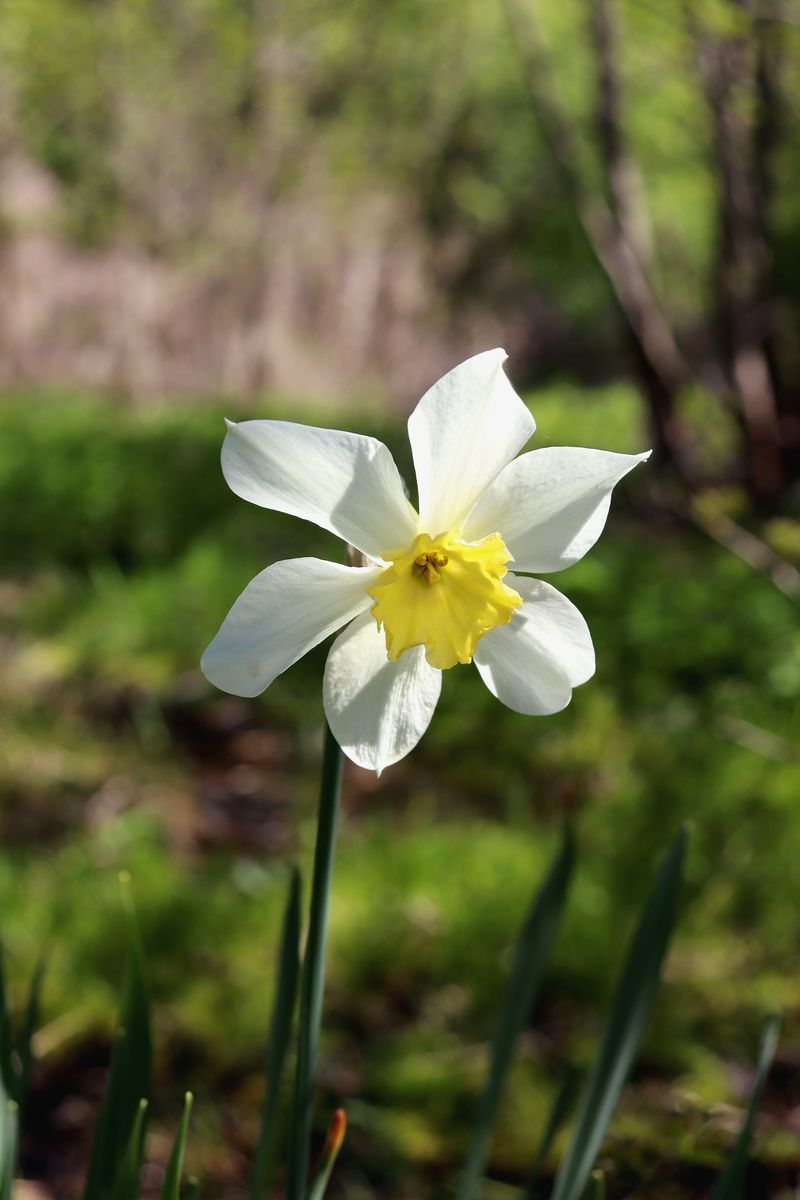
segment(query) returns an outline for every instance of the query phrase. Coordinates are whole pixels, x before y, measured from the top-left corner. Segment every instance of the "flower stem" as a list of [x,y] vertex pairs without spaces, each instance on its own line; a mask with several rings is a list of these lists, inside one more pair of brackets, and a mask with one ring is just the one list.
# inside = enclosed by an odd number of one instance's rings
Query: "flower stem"
[[322,768],[318,819],[307,939],[302,971],[296,1079],[291,1124],[286,1193],[286,1200],[302,1200],[308,1175],[309,1151],[313,1109],[314,1079],[323,995],[329,902],[342,771],[342,752],[327,725]]

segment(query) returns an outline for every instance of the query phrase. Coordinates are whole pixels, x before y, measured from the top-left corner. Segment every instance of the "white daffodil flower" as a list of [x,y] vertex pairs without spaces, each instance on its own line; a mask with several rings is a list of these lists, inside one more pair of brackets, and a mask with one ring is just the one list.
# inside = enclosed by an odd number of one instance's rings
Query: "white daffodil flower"
[[587,625],[576,607],[550,584],[527,575],[560,571],[580,559],[598,539],[606,520],[613,486],[649,454],[629,455],[582,448],[547,447],[517,456],[534,431],[536,423],[504,374],[505,351],[497,349],[474,356],[448,373],[423,396],[408,422],[420,507],[412,506],[388,448],[372,437],[272,420],[230,421],[222,452],[222,472],[234,493],[256,504],[316,522],[359,550],[366,565],[353,567],[306,557],[273,563],[254,578],[234,604],[202,659],[202,671],[218,688],[242,697],[254,697],[309,650],[345,625],[328,654],[323,683],[324,710],[335,738],[354,763],[379,771],[407,755],[427,729],[440,694],[442,670],[473,660],[487,688],[510,709],[527,714],[548,715],[566,708],[573,690],[595,673],[594,651]]

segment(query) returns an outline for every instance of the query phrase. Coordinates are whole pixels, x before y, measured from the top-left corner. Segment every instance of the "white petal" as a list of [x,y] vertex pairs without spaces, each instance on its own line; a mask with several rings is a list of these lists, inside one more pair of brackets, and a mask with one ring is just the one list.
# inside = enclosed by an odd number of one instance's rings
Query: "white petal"
[[513,389],[502,368],[507,355],[499,348],[470,358],[445,375],[423,396],[409,419],[408,426],[419,491],[420,529],[433,536],[452,528],[462,529],[467,516],[484,490],[527,441],[535,429],[534,419]]
[[534,715],[546,715],[560,711],[568,705],[573,689],[591,677],[595,669],[595,656],[590,634],[584,618],[569,600],[549,584],[537,580],[509,575],[505,579],[523,597],[523,603],[508,625],[491,630],[480,639],[474,659],[484,683],[495,696],[514,711]]
[[371,437],[280,421],[254,420],[235,424],[230,421],[222,452],[222,470],[229,485],[236,494],[256,504],[307,519],[335,533],[371,557],[408,545],[417,534],[417,515],[404,493],[402,481],[390,452],[383,443]]
[[358,765],[378,772],[401,759],[413,749],[430,723],[441,689],[441,672],[427,664],[423,646],[407,650],[396,663],[388,661],[384,635],[369,612],[354,621],[334,642],[326,664],[323,687],[323,699],[327,719],[334,736],[348,757]]
[[380,574],[380,567],[354,568],[313,558],[301,558],[275,563],[257,575],[236,600],[201,660],[201,667],[208,680],[224,691],[250,698],[260,693],[280,674],[325,638],[373,603],[366,591]]
[[596,542],[605,524],[614,485],[650,454],[628,455],[576,447],[547,447],[524,454],[504,468],[477,503],[464,529],[467,540],[476,540],[490,533],[499,532],[513,556],[516,569],[538,573],[558,571],[579,560]]

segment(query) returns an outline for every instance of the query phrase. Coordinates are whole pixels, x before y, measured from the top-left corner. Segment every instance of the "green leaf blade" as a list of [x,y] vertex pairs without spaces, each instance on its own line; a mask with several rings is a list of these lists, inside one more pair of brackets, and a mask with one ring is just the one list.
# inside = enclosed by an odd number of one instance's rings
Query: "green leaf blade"
[[290,1040],[296,1002],[300,966],[299,957],[301,890],[299,873],[295,867],[292,873],[284,915],[277,967],[277,983],[271,1018],[265,1065],[265,1089],[259,1136],[257,1144],[250,1191],[251,1200],[262,1200],[266,1196],[280,1103],[281,1084]]
[[160,1194],[160,1200],[180,1200],[180,1188],[193,1101],[192,1093],[186,1093],[181,1123],[172,1148]]
[[11,1100],[17,1100],[18,1079],[13,1060],[13,1037],[8,998],[5,970],[5,955],[0,945],[0,1078],[7,1097]]
[[580,1200],[636,1053],[659,981],[661,969],[675,921],[688,833],[682,829],[662,862],[630,947],[616,991],[600,1047],[585,1084],[568,1149],[557,1174],[551,1200]]
[[308,1188],[305,1194],[304,1200],[323,1200],[332,1171],[345,1137],[347,1123],[345,1111],[340,1108],[335,1113],[317,1166],[314,1172]]
[[38,960],[31,980],[25,1012],[18,1042],[18,1052],[20,1065],[17,1097],[21,1112],[25,1105],[29,1091],[31,1074],[33,1066],[33,1039],[36,1028],[39,1022],[41,994],[46,967],[46,958],[42,954]]
[[711,1200],[739,1200],[744,1194],[747,1167],[754,1124],[761,1093],[776,1052],[780,1028],[780,1020],[774,1016],[766,1021],[761,1033],[756,1074],[744,1121],[725,1168],[711,1196]]
[[121,879],[129,949],[129,963],[122,1017],[113,1052],[95,1129],[83,1200],[106,1200],[115,1184],[120,1162],[124,1160],[133,1130],[139,1117],[141,1101],[149,1096],[152,1064],[152,1041],[149,998],[145,977],[143,953],[129,891],[128,880]]
[[286,1200],[302,1200],[307,1184],[317,1047],[320,1027],[325,968],[328,914],[342,771],[343,754],[330,730],[327,726],[321,778],[319,812],[312,881],[307,941],[302,970],[296,1077],[291,1120],[286,1192]]
[[595,1169],[592,1173],[589,1185],[587,1191],[587,1200],[605,1200],[606,1190],[604,1172]]
[[560,846],[543,883],[535,894],[517,941],[504,999],[493,1042],[490,1065],[477,1116],[467,1160],[459,1185],[458,1200],[473,1200],[485,1167],[492,1129],[504,1083],[518,1036],[535,1001],[544,968],[562,916],[575,862],[574,836],[569,825],[565,825]]
[[16,1103],[8,1098],[1,1082],[0,1084],[0,1200],[12,1200],[17,1161],[19,1136],[18,1119],[18,1109]]
[[147,1100],[141,1100],[123,1159],[119,1165],[117,1175],[110,1200],[137,1200],[140,1181],[139,1177],[144,1153],[148,1104]]
[[567,1065],[549,1115],[547,1124],[529,1174],[526,1190],[524,1194],[525,1200],[536,1200],[538,1184],[544,1164],[557,1135],[569,1115],[575,1101],[580,1077],[578,1070],[572,1065]]

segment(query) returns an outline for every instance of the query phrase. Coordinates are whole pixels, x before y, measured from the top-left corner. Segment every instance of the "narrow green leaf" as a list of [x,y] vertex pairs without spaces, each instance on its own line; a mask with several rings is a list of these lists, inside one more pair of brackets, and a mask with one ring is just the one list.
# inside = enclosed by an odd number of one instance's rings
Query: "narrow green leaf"
[[592,1174],[586,1194],[586,1200],[605,1200],[606,1191],[605,1182],[605,1176],[603,1172],[599,1170],[594,1170]]
[[33,1038],[39,1019],[41,991],[45,972],[45,959],[43,955],[38,960],[31,980],[26,1007],[18,1042],[18,1055],[20,1063],[18,1093],[17,1098],[22,1111],[27,1099],[33,1062]]
[[0,1082],[0,1200],[12,1200],[13,1187],[16,1169],[18,1150],[18,1109],[16,1103],[4,1094],[5,1089]]
[[551,1200],[579,1200],[584,1190],[638,1047],[657,987],[662,964],[674,925],[687,838],[686,830],[682,829],[663,861],[629,950],[599,1050],[585,1084],[569,1146],[557,1174]]
[[256,1151],[250,1190],[251,1200],[262,1200],[266,1195],[279,1110],[281,1083],[290,1040],[295,1007],[299,974],[300,905],[300,878],[298,870],[293,869],[284,915],[277,965],[277,982],[271,1017],[265,1064],[265,1089],[260,1130]]
[[149,1095],[152,1057],[149,1000],[145,979],[143,955],[130,892],[129,880],[126,874],[120,878],[129,950],[129,964],[122,1015],[95,1129],[84,1196],[84,1200],[105,1200],[114,1185],[120,1161],[124,1158],[140,1109],[140,1101]]
[[323,995],[328,912],[342,769],[342,752],[327,726],[321,778],[320,797],[307,940],[302,970],[296,1077],[292,1112],[286,1192],[286,1200],[301,1200],[307,1183],[316,1060]]
[[137,1200],[140,1188],[140,1173],[144,1151],[147,1118],[148,1100],[141,1099],[124,1156],[119,1166],[113,1190],[111,1194],[111,1200]]
[[8,1099],[17,1100],[18,1079],[13,1060],[13,1038],[5,973],[4,952],[0,944],[0,1077]]
[[192,1093],[186,1093],[183,1113],[180,1126],[168,1162],[164,1180],[160,1193],[160,1200],[180,1200],[180,1185],[193,1100]]
[[199,1180],[195,1177],[190,1177],[185,1184],[183,1194],[183,1200],[198,1200],[199,1196]]
[[480,1103],[469,1152],[458,1190],[458,1200],[473,1200],[484,1169],[493,1125],[505,1078],[511,1061],[516,1040],[532,1008],[551,947],[562,916],[575,858],[574,837],[569,826],[565,825],[559,850],[543,883],[535,895],[519,935],[493,1043],[489,1071]]
[[529,1174],[523,1200],[536,1200],[539,1181],[544,1164],[557,1135],[567,1118],[574,1104],[581,1073],[571,1063],[565,1070],[558,1090],[535,1158]]
[[6,1180],[12,1166],[11,1157],[12,1145],[9,1101],[1,1080],[0,1083],[0,1197],[5,1197]]
[[780,1027],[779,1019],[773,1016],[766,1021],[761,1033],[756,1074],[744,1121],[725,1168],[712,1194],[711,1200],[739,1200],[744,1194],[745,1177],[755,1119],[762,1090],[776,1051]]
[[345,1137],[346,1129],[346,1113],[342,1108],[336,1110],[318,1163],[306,1192],[304,1200],[323,1200],[329,1179]]

